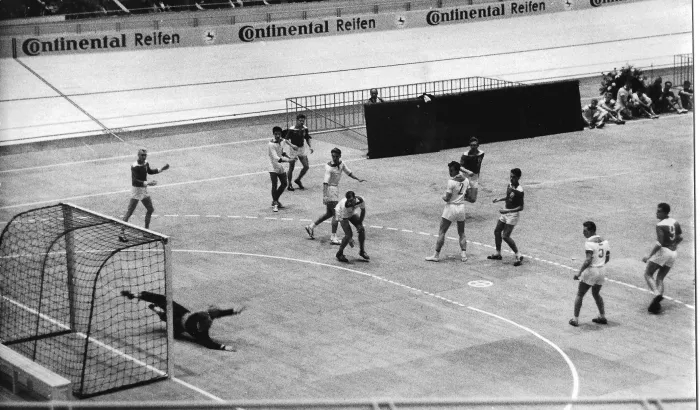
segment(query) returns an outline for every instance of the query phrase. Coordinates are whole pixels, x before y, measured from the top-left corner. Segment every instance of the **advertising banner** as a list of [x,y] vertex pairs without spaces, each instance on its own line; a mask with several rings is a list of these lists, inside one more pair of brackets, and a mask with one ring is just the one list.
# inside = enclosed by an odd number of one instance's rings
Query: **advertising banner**
[[393,30],[400,30],[421,27],[433,27],[445,24],[468,24],[474,22],[515,17],[539,15],[549,13],[600,8],[645,0],[513,0],[426,10],[409,11],[401,13],[392,13],[280,22],[242,24],[208,27],[170,27],[159,30],[127,30],[119,32],[53,35],[4,39],[0,42],[0,57],[24,57],[131,50],[146,50],[160,48],[187,47],[246,43]]

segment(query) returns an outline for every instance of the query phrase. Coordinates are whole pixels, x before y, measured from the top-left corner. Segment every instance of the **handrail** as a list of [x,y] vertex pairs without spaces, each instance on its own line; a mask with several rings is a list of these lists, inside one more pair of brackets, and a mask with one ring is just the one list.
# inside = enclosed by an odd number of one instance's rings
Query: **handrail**
[[[79,13],[65,16],[67,20],[57,22],[38,17],[36,22],[30,21],[24,24],[0,23],[0,37],[29,35],[36,36],[54,34],[77,34],[91,32],[119,32],[123,30],[157,30],[161,28],[203,27],[229,25],[248,23],[273,22],[374,14],[459,6],[498,2],[503,0],[374,0],[328,1],[321,5],[305,3],[294,3],[264,6],[231,7],[229,1],[217,0],[217,3],[205,4],[206,7],[220,5],[226,8],[212,10],[152,12],[145,14],[137,13],[143,11],[151,11],[151,9],[134,9],[132,14],[125,14],[115,11],[97,12],[101,17],[80,18],[88,13]],[[171,5],[171,11],[177,9]]]

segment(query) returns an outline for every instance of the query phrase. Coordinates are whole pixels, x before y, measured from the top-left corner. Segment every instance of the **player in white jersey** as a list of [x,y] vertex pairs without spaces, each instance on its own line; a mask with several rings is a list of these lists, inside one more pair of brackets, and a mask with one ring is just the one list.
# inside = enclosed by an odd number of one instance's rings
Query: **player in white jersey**
[[579,315],[582,305],[583,298],[590,288],[592,288],[592,295],[599,311],[599,316],[591,320],[599,324],[607,324],[607,320],[605,316],[604,303],[600,292],[605,281],[605,264],[610,260],[610,247],[608,242],[595,233],[597,229],[595,223],[591,221],[587,221],[583,223],[583,234],[586,238],[585,247],[585,253],[586,257],[578,272],[573,278],[580,281],[574,307],[574,317],[568,323],[575,327],[579,326]]
[[447,189],[441,198],[446,203],[442,215],[437,242],[436,242],[434,254],[425,258],[426,261],[439,262],[439,254],[444,244],[445,239],[445,235],[452,222],[457,222],[457,228],[459,236],[459,242],[461,250],[461,261],[467,262],[466,247],[466,239],[464,230],[466,214],[465,195],[469,186],[469,181],[460,170],[460,163],[453,161],[448,164],[448,168],[450,177],[447,184]]
[[365,180],[355,176],[345,163],[340,160],[341,154],[341,150],[335,147],[331,151],[332,160],[325,165],[325,172],[323,186],[323,203],[326,208],[326,212],[312,223],[304,228],[311,238],[314,239],[314,229],[324,221],[329,218],[333,218],[331,224],[332,233],[331,234],[331,244],[340,245],[341,241],[336,235],[338,227],[338,221],[334,216],[336,206],[339,200],[339,183],[343,173],[360,182],[365,182]]
[[[271,191],[272,197],[272,207],[274,212],[278,212],[278,209],[283,206],[279,201],[280,196],[281,196],[288,184],[286,172],[281,163],[291,161],[283,151],[282,142],[282,128],[276,125],[273,129],[273,138],[268,144],[268,154],[270,162],[269,171],[272,187]],[[278,179],[280,184],[278,189]]]
[[[647,311],[651,313],[657,314],[661,312],[661,307],[660,303],[663,298],[664,288],[664,279],[669,272],[673,265],[677,256],[677,246],[683,239],[680,224],[674,219],[669,217],[670,207],[667,203],[659,203],[656,212],[656,216],[660,221],[656,226],[657,242],[648,256],[641,260],[647,264],[645,272],[645,279],[649,288],[655,296]],[[653,277],[655,273],[657,275],[655,281]]]
[[356,228],[358,235],[360,248],[359,255],[366,260],[370,259],[369,255],[365,252],[365,231],[363,223],[366,213],[364,198],[355,195],[354,191],[347,191],[344,198],[337,203],[335,210],[335,216],[339,221],[345,235],[340,245],[340,249],[336,254],[336,258],[342,262],[349,262],[347,258],[343,254],[345,247],[349,244],[352,239],[352,231],[350,225],[351,222]]

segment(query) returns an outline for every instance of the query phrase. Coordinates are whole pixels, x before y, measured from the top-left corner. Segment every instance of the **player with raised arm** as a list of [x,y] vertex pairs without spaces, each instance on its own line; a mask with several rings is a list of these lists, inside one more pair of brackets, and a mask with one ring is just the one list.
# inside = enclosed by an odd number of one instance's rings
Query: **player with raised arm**
[[[278,209],[282,207],[282,204],[278,201],[287,186],[287,177],[285,169],[281,164],[283,162],[290,162],[290,160],[284,152],[281,144],[282,140],[282,128],[276,125],[273,129],[273,138],[268,144],[268,154],[270,162],[269,172],[272,186],[271,192],[272,196],[272,208],[274,212],[278,212]],[[279,181],[279,189],[278,186],[278,179]]]
[[[661,307],[660,303],[663,299],[664,287],[664,279],[674,264],[677,257],[677,247],[679,243],[683,241],[681,225],[674,219],[669,217],[670,207],[667,203],[659,203],[656,212],[656,216],[660,221],[656,226],[657,241],[648,256],[645,257],[641,260],[646,263],[645,278],[647,284],[649,288],[655,295],[648,309],[650,313],[657,314],[661,312]],[[653,279],[656,272],[656,280]]]
[[314,150],[311,148],[310,137],[308,129],[305,125],[306,117],[303,113],[296,116],[296,122],[295,126],[286,130],[286,135],[283,135],[289,148],[288,155],[290,159],[288,174],[288,179],[289,183],[288,188],[289,191],[294,191],[292,184],[293,173],[297,157],[299,159],[303,167],[299,174],[298,178],[294,180],[300,189],[305,189],[300,181],[309,169],[307,147],[310,154],[313,154]]
[[[151,219],[154,209],[151,198],[146,187],[156,185],[158,181],[147,181],[147,175],[152,174],[157,174],[169,169],[169,163],[160,168],[152,169],[147,161],[147,151],[144,147],[138,150],[138,157],[136,162],[131,165],[131,173],[132,195],[129,203],[128,208],[123,220],[127,222],[133,213],[140,200],[146,208],[145,223],[145,228],[149,229]],[[122,242],[129,242],[123,227],[118,239]]]
[[600,294],[600,291],[606,279],[606,275],[605,264],[609,262],[610,258],[610,247],[608,242],[595,233],[597,229],[595,223],[591,221],[587,221],[583,223],[583,234],[586,239],[585,246],[584,244],[586,258],[582,264],[578,273],[572,278],[575,280],[580,280],[574,306],[574,317],[568,323],[575,327],[579,326],[579,316],[582,305],[583,298],[590,288],[592,288],[592,295],[599,311],[599,316],[591,320],[595,323],[602,324],[607,324],[604,308],[604,301]]
[[[220,309],[212,305],[205,311],[192,312],[188,309],[173,301],[173,324],[174,336],[178,337],[185,333],[187,333],[193,337],[196,342],[210,349],[230,351],[235,351],[235,347],[218,343],[212,340],[209,335],[209,330],[214,320],[221,317],[237,315],[245,310],[245,306],[239,309]],[[167,322],[166,301],[166,297],[163,295],[142,290],[137,296],[126,290],[121,292],[122,296],[131,299],[135,298],[149,303],[148,308],[158,315],[162,321]]]
[[493,199],[493,203],[501,201],[505,201],[505,207],[499,210],[500,216],[494,231],[495,239],[496,254],[488,256],[487,259],[498,260],[502,260],[501,249],[502,241],[506,242],[515,254],[516,260],[513,266],[518,266],[522,265],[523,258],[513,240],[510,236],[519,219],[519,214],[524,208],[524,191],[522,186],[519,182],[522,173],[518,167],[510,170],[510,183],[507,188],[506,197]]
[[339,251],[336,254],[336,258],[342,262],[349,262],[343,253],[345,248],[352,239],[352,231],[350,223],[354,225],[358,233],[360,248],[359,255],[366,260],[370,259],[369,255],[365,252],[365,231],[363,223],[366,213],[365,202],[363,198],[355,195],[354,191],[347,191],[344,198],[340,200],[336,206],[335,211],[336,216],[343,230],[345,235],[341,242]]
[[446,203],[443,212],[434,254],[425,258],[426,261],[439,262],[439,254],[444,244],[445,239],[445,235],[452,222],[456,221],[461,251],[461,261],[467,262],[466,247],[466,239],[464,230],[466,213],[465,204],[465,196],[469,185],[469,181],[465,177],[460,171],[460,163],[453,161],[448,164],[448,169],[450,177],[447,184],[447,189],[441,198]]
[[469,185],[465,198],[468,202],[473,203],[476,201],[478,192],[479,182],[479,178],[481,166],[485,153],[479,149],[479,140],[475,137],[471,137],[469,141],[470,149],[461,156],[460,163],[462,167],[462,171],[466,173],[469,180]]
[[338,221],[334,216],[335,208],[339,201],[339,190],[338,186],[343,173],[360,182],[365,182],[365,180],[355,176],[345,163],[340,159],[342,154],[340,148],[332,148],[331,153],[332,159],[325,166],[325,170],[323,186],[323,203],[326,208],[326,212],[312,223],[305,227],[307,233],[313,240],[314,236],[314,229],[324,221],[329,218],[333,218],[331,224],[331,244],[337,245],[341,244],[341,241],[336,235],[338,227]]

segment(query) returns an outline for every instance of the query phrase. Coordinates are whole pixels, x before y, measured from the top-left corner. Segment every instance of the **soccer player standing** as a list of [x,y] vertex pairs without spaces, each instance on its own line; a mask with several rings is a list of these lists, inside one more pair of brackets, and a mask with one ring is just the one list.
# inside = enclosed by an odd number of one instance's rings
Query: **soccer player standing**
[[502,241],[506,242],[515,254],[516,260],[513,266],[518,266],[522,265],[523,258],[511,236],[513,230],[519,219],[519,213],[524,209],[524,192],[523,187],[519,183],[521,171],[518,167],[510,170],[510,183],[507,188],[506,197],[493,199],[493,203],[501,201],[505,201],[505,207],[499,210],[500,216],[494,232],[495,238],[496,253],[487,257],[487,259],[498,260],[502,260],[501,249]]
[[289,183],[288,190],[294,191],[292,184],[293,173],[297,157],[299,159],[303,167],[299,174],[298,178],[294,180],[300,189],[304,189],[301,180],[309,169],[307,149],[312,155],[314,151],[311,147],[310,137],[308,129],[305,125],[306,117],[304,114],[298,114],[296,118],[296,123],[294,127],[288,129],[286,134],[285,139],[290,149],[288,154],[291,159],[288,172],[288,179]]
[[[664,287],[664,279],[672,267],[677,257],[677,246],[683,240],[681,226],[675,219],[669,217],[670,207],[667,203],[659,203],[656,212],[656,216],[660,221],[656,226],[657,242],[648,255],[641,260],[646,263],[645,279],[649,288],[655,296],[647,311],[656,314],[661,313],[661,307],[660,303],[663,299]],[[656,280],[653,279],[656,272]]]
[[592,288],[592,295],[599,311],[599,316],[591,321],[600,324],[607,324],[607,320],[605,317],[604,302],[600,294],[600,291],[605,281],[606,274],[605,269],[605,264],[610,260],[610,249],[608,241],[601,238],[596,232],[597,229],[595,223],[591,221],[587,221],[583,223],[583,234],[586,239],[585,245],[585,253],[586,257],[578,273],[574,276],[574,280],[580,280],[577,295],[575,299],[574,310],[574,317],[568,323],[576,328],[579,324],[579,316],[582,305],[583,298],[590,288]]
[[[138,156],[137,160],[131,167],[132,193],[128,208],[123,220],[127,222],[133,213],[140,200],[147,210],[145,217],[145,228],[149,229],[151,219],[154,209],[151,198],[146,187],[156,185],[158,181],[147,181],[147,175],[152,174],[157,174],[169,169],[169,163],[160,168],[152,169],[147,161],[147,150],[143,148],[138,150]],[[128,241],[124,233],[124,228],[122,228],[122,232],[119,236],[119,240],[123,242]]]
[[[272,208],[274,212],[278,212],[279,207],[283,207],[279,200],[280,197],[288,185],[286,172],[284,168],[281,164],[283,162],[290,162],[290,160],[284,152],[281,144],[282,140],[282,128],[276,125],[273,129],[273,138],[268,144],[268,154],[270,161],[270,166],[269,171],[272,187],[271,191],[272,197]],[[278,180],[279,182],[279,189],[278,186]]]
[[[365,231],[363,223],[366,213],[364,198],[355,195],[354,191],[347,191],[344,198],[338,202],[335,209],[336,217],[339,221],[345,235],[340,245],[340,249],[336,254],[336,258],[342,262],[349,262],[347,258],[343,254],[345,247],[349,244],[352,239],[352,231],[350,223],[354,225],[358,233],[360,248],[359,255],[366,260],[370,259],[369,255],[365,252]],[[358,216],[357,210],[361,211]]]
[[448,164],[450,179],[448,180],[447,189],[442,198],[446,203],[442,215],[437,242],[436,242],[434,255],[424,258],[428,261],[438,262],[440,252],[445,240],[445,235],[452,222],[456,221],[461,251],[461,260],[465,263],[467,259],[466,250],[466,239],[464,231],[466,212],[464,200],[469,182],[460,171],[461,166],[458,162],[453,161]]
[[305,227],[308,234],[313,240],[314,236],[314,229],[324,221],[329,218],[333,217],[331,224],[332,228],[331,239],[331,244],[338,245],[342,242],[336,235],[338,227],[338,221],[334,216],[335,208],[339,201],[339,190],[338,186],[343,172],[352,178],[360,182],[366,181],[355,176],[345,163],[341,161],[341,150],[337,148],[332,148],[331,153],[332,159],[325,166],[325,172],[323,186],[323,203],[326,208],[326,212],[311,224]]
[[461,166],[468,171],[467,175],[469,179],[469,186],[465,198],[469,203],[474,203],[476,200],[478,192],[480,169],[485,153],[479,149],[479,140],[475,137],[471,137],[469,141],[470,150],[463,154],[460,160]]

